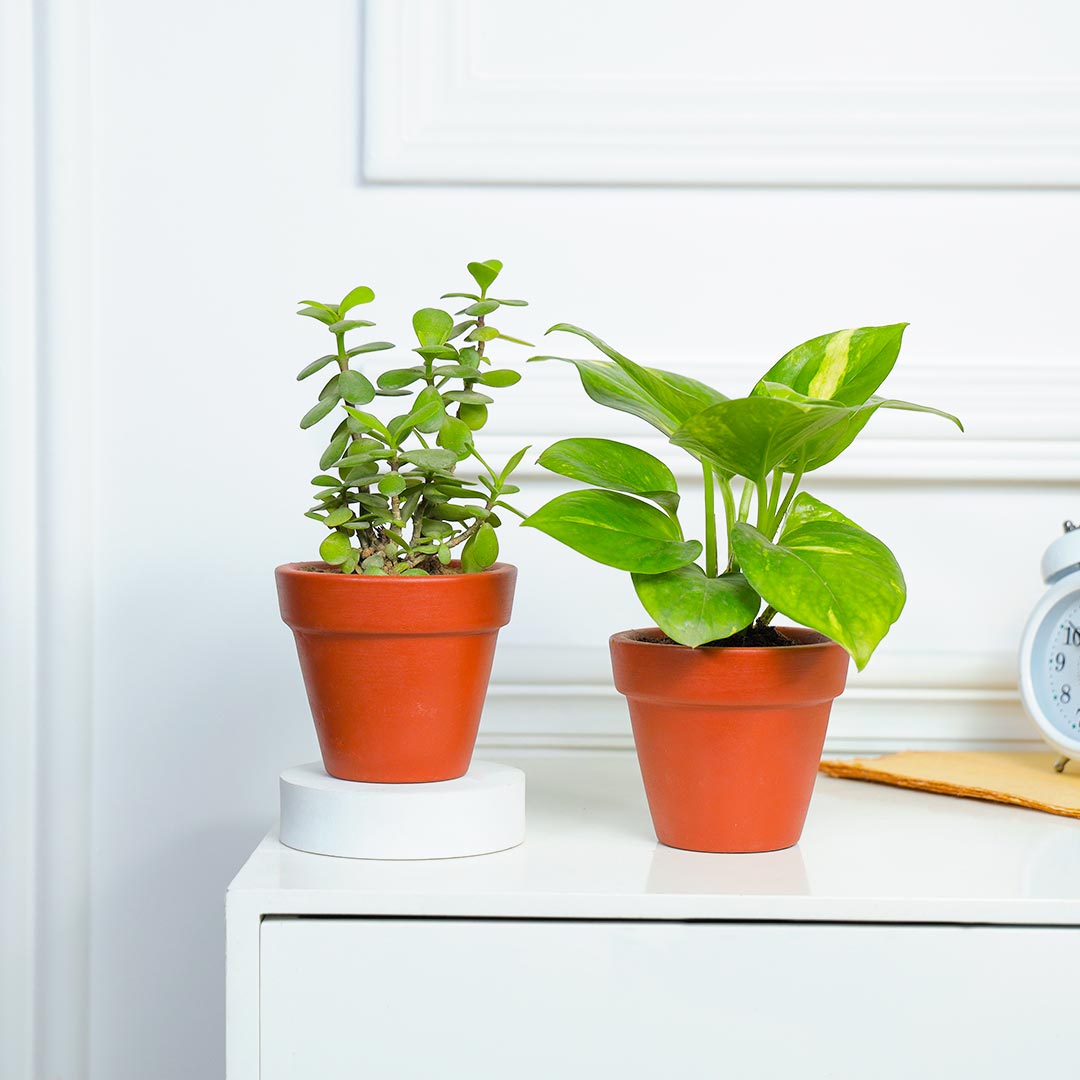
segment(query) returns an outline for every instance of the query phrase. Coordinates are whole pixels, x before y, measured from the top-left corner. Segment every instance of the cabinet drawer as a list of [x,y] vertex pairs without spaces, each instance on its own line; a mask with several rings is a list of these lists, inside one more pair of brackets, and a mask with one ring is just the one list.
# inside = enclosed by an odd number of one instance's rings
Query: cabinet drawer
[[704,1077],[910,1080],[911,1075],[1001,1077],[1066,1075],[1068,1051],[1057,1037],[1073,1012],[1074,974],[1080,965],[1080,929],[851,924],[348,918],[267,918],[261,932],[261,1080],[589,1080],[609,1076],[624,1080]]

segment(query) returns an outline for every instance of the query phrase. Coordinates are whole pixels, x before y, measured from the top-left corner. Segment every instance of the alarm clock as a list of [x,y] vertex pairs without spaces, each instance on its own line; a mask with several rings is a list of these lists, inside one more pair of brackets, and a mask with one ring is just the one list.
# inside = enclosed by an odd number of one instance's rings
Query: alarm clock
[[1054,768],[1060,773],[1071,757],[1080,758],[1080,528],[1066,520],[1063,535],[1050,544],[1042,557],[1041,570],[1043,579],[1049,587],[1031,613],[1022,636],[1019,657],[1019,686],[1023,706],[1044,740],[1062,755]]

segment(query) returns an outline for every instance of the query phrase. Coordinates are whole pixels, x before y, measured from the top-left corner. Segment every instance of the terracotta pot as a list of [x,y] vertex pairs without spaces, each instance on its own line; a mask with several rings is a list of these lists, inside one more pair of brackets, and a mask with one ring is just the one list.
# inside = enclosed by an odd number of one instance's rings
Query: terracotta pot
[[312,572],[313,563],[293,563],[275,569],[282,620],[292,629],[325,767],[329,774],[347,780],[390,783],[432,782],[456,778],[468,771],[485,697],[499,628],[509,622],[517,570],[513,565],[499,563],[480,573],[420,577],[381,577]]
[[844,689],[849,661],[844,649],[814,631],[782,627],[783,634],[801,643],[795,646],[750,648],[689,647],[656,643],[663,633],[656,629],[626,631],[609,639],[616,688],[627,697],[639,762],[656,833],[661,842],[673,847],[710,852],[757,852],[788,848],[799,841],[813,788],[832,702]]

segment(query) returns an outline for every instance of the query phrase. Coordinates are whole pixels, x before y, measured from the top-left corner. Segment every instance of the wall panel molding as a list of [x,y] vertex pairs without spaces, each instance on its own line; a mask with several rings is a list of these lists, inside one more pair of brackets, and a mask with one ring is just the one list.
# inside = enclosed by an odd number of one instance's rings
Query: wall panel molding
[[[1022,43],[1026,26],[1043,26],[1052,37],[1076,35],[1076,13],[1061,0],[1009,5],[981,13],[986,38],[1017,39],[1017,47],[993,66],[971,44],[970,27],[917,0],[905,10],[904,33],[929,25],[934,30],[893,47],[914,54],[904,73],[867,65],[865,42],[850,5],[816,6],[814,23],[799,24],[801,5],[791,4],[787,21],[801,48],[770,65],[776,41],[765,16],[732,15],[727,6],[685,1],[671,15],[696,31],[656,49],[654,14],[646,3],[624,3],[620,20],[576,17],[566,5],[546,8],[550,22],[571,25],[577,64],[545,65],[545,35],[527,9],[475,0],[368,0],[364,174],[371,181],[416,182],[758,185],[1071,186],[1080,184],[1080,84],[1063,64],[1050,70]],[[515,65],[497,63],[500,55],[514,56]],[[742,53],[761,64],[739,64]]]
[[34,1057],[36,857],[36,644],[37,596],[35,584],[36,534],[31,524],[36,514],[36,374],[30,359],[36,354],[35,297],[36,238],[35,225],[34,4],[29,0],[12,0],[0,6],[0,143],[5,151],[0,180],[0,385],[0,613],[0,819],[4,824],[0,861],[0,1075],[13,1078],[31,1077]]
[[6,1077],[60,1077],[81,1080],[87,1076],[89,937],[93,500],[92,493],[93,309],[90,248],[90,0],[14,1],[0,7],[0,133],[5,155],[0,177],[0,381],[0,610],[0,818],[15,825],[6,830],[0,900],[4,964],[0,965],[0,1072]]

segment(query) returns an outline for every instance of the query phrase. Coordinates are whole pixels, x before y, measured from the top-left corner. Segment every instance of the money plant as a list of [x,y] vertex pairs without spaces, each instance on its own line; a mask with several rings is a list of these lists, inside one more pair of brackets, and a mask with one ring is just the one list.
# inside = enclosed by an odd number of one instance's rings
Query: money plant
[[[631,573],[638,599],[663,632],[681,645],[786,643],[769,625],[777,613],[828,636],[847,650],[861,670],[904,607],[907,587],[890,548],[844,514],[801,489],[806,477],[844,452],[880,408],[932,413],[963,427],[956,417],[932,408],[875,395],[895,364],[906,324],[842,330],[806,341],[779,359],[744,397],[730,398],[696,379],[635,363],[589,332],[566,323],[551,328],[589,340],[607,359],[538,356],[533,360],[563,360],[576,366],[584,391],[597,403],[642,418],[697,461],[704,482],[704,540],[687,538],[680,516],[680,492],[669,466],[640,448],[603,438],[570,438],[553,444],[539,456],[541,466],[591,487],[556,496],[524,521],[596,561]],[[726,537],[726,554],[720,551],[719,536]]]
[[[475,446],[476,433],[485,426],[493,399],[485,391],[511,386],[520,380],[518,371],[493,366],[489,350],[495,341],[530,344],[503,333],[487,320],[501,308],[526,306],[526,300],[492,298],[488,294],[503,266],[495,259],[467,264],[477,291],[443,295],[469,302],[455,317],[440,308],[421,308],[412,317],[418,361],[381,372],[374,381],[357,366],[375,354],[395,347],[391,342],[374,340],[350,345],[349,335],[376,325],[353,316],[355,309],[374,301],[374,291],[365,285],[353,289],[337,304],[306,300],[298,313],[323,324],[334,340],[333,350],[311,362],[296,377],[301,381],[328,367],[336,369],[299,425],[303,428],[337,419],[314,478],[315,504],[305,514],[329,530],[318,550],[324,562],[344,574],[412,576],[486,570],[498,557],[499,508],[519,514],[505,499],[519,490],[509,479],[528,448],[517,451],[501,469],[487,463]],[[379,398],[403,399],[398,415],[385,419],[364,408]],[[466,463],[475,463],[475,476],[457,471]]]

